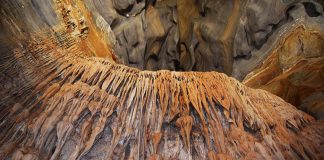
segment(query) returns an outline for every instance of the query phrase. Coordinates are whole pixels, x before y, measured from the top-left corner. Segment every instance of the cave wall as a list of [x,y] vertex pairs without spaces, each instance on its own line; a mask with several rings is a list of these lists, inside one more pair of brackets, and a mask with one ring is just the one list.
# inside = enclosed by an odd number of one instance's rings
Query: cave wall
[[[207,0],[203,1],[191,0],[160,0],[156,1],[128,0],[87,0],[83,3],[71,0],[66,0],[42,2],[35,0],[32,1],[5,1],[2,6],[2,16],[11,18],[2,21],[1,25],[2,39],[9,39],[12,33],[16,35],[21,34],[21,38],[30,32],[39,30],[47,26],[51,27],[56,26],[64,21],[65,28],[78,28],[70,31],[78,35],[85,28],[90,37],[85,40],[86,45],[99,44],[90,48],[94,49],[91,55],[105,57],[105,52],[111,52],[113,58],[119,63],[140,69],[149,70],[202,71],[214,71],[223,72],[242,81],[245,76],[259,65],[270,53],[282,36],[291,33],[293,26],[306,25],[309,29],[320,30],[323,26],[323,7],[318,1],[284,0],[266,0],[256,1],[250,0],[246,1],[234,0]],[[86,21],[81,25],[79,21]],[[8,25],[17,27],[7,27]],[[8,43],[4,40],[3,44]]]
[[268,57],[264,59],[262,64],[247,75],[243,82],[245,85],[255,88],[261,88],[279,96],[295,106],[311,114],[318,119],[323,119],[324,117],[323,106],[324,76],[324,36],[323,32],[319,32],[316,30],[310,30],[304,27],[298,27],[283,39],[280,43],[279,47],[272,50]]
[[[315,119],[323,106],[323,44],[323,7],[314,1],[216,1],[160,0],[156,1],[125,0],[77,1],[71,0],[35,1],[6,0],[0,5],[1,24],[0,50],[0,159],[121,159],[260,159],[323,159],[324,128],[323,121]],[[221,73],[206,72],[143,71],[135,68],[151,70],[168,69],[182,71],[215,71],[224,72],[241,80],[249,73],[244,82],[248,86],[261,89],[252,89]],[[297,109],[293,104],[313,114],[313,116]],[[268,92],[278,94],[281,98]]]
[[232,0],[228,1],[216,0],[197,1],[193,0],[186,1],[178,0],[148,1],[149,2],[130,0],[115,1],[103,0],[87,1],[89,6],[110,25],[113,33],[116,38],[114,48],[120,63],[142,69],[153,70],[158,70],[165,69],[169,70],[202,71],[219,71],[235,77],[241,80],[260,63],[269,53],[269,49],[274,48],[274,46],[281,36],[290,32],[290,26],[305,24],[311,27],[319,28],[323,27],[323,10],[321,4],[315,1],[291,1],[271,0],[246,1]]
[[[111,59],[89,56],[90,50],[85,50],[81,40],[71,45],[66,42],[63,47],[52,32],[48,31],[32,35],[29,40],[17,41],[20,45],[10,52],[12,56],[0,58],[6,60],[0,66],[0,120],[0,158],[17,160],[22,159],[78,159],[85,160],[94,159],[201,159],[205,160],[250,159],[312,159],[319,160],[323,158],[324,128],[324,121],[318,121],[308,114],[297,109],[277,96],[263,90],[249,88],[238,81],[221,73],[213,72],[142,71],[137,69],[117,64]],[[66,34],[72,38],[78,39],[72,35]]]
[[232,75],[238,79],[242,80],[245,76],[261,63],[271,52],[272,49],[276,48],[279,44],[278,42],[284,38],[284,36],[289,34],[294,31],[295,27],[303,25],[311,29],[322,32],[323,24],[323,7],[316,2],[308,1],[271,1],[265,2],[259,1],[251,4],[251,6],[247,8],[241,18],[240,25],[237,31],[233,53],[237,60],[234,63],[234,69]]
[[[2,46],[0,50],[2,55],[10,53],[8,49],[12,49],[17,46],[17,40],[27,39],[36,33],[52,31],[58,39],[61,46],[71,46],[75,43],[80,41],[79,45],[84,46],[83,49],[90,50],[90,52],[87,52],[88,56],[92,56],[103,57],[109,59],[116,59],[115,55],[111,46],[111,39],[108,38],[108,34],[106,30],[104,30],[103,26],[97,25],[90,12],[83,2],[77,1],[62,0],[48,1],[31,0],[31,1],[18,0],[16,1],[4,1],[0,7],[2,19],[0,25],[1,31],[0,45]],[[68,32],[70,36],[66,36]]]

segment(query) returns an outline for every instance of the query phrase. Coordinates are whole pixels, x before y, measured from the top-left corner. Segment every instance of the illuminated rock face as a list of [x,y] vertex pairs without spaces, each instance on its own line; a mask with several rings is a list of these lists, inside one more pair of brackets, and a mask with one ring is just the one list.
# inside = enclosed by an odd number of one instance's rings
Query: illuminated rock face
[[[44,40],[40,37],[33,37],[34,41],[18,47],[1,67],[1,126],[0,143],[0,153],[1,157],[36,159],[159,159],[257,159],[296,159],[300,158],[319,159],[323,154],[322,148],[324,127],[323,122],[317,122],[310,116],[281,99],[264,91],[251,89],[246,87],[236,80],[220,73],[212,72],[198,72],[142,71],[116,64],[108,59],[83,57],[79,55],[88,55],[85,50],[76,50],[77,44],[67,47],[57,47],[56,40],[48,38]],[[15,76],[14,81],[9,77],[5,75]]]
[[[323,52],[323,10],[318,3],[311,1],[220,1],[160,0],[156,1],[114,0],[77,1],[71,0],[40,1],[34,0],[24,2],[10,0],[3,2],[0,7],[1,22],[0,59],[0,157],[12,159],[323,159],[324,123],[297,109],[291,103],[305,109],[317,117],[318,108],[322,108],[323,74],[322,56]],[[126,65],[143,69],[198,70],[203,71],[214,70],[224,72],[239,79],[250,73],[243,82],[251,87],[264,89],[283,97],[282,99],[263,90],[250,88],[222,73],[207,72],[143,71]]]

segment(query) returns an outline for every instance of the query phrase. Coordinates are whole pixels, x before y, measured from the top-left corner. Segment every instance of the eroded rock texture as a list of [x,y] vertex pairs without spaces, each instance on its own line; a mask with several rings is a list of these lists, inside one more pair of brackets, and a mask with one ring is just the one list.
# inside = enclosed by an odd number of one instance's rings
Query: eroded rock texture
[[261,88],[277,95],[283,98],[288,102],[313,115],[318,118],[324,118],[324,96],[323,98],[324,87],[324,33],[307,29],[304,27],[298,27],[289,35],[282,40],[279,48],[274,49],[267,59],[264,60],[262,65],[260,66],[248,75],[243,82],[250,87]]
[[[78,0],[31,1],[4,0],[0,6],[1,23],[0,54],[0,159],[214,159],[324,159],[324,122],[316,119],[304,112],[295,108],[291,103],[301,107],[312,106],[309,112],[315,114],[319,113],[316,109],[322,107],[323,75],[323,30],[323,10],[319,4],[313,1],[228,1],[160,0],[155,1],[127,0]],[[207,72],[144,71],[116,63],[121,63],[143,69],[198,70],[204,71],[217,70],[242,79],[246,74],[255,69],[244,81],[247,85],[268,90],[284,98],[290,103],[264,90],[250,88],[222,73]]]
[[254,1],[249,8],[248,6],[241,18],[240,25],[236,34],[233,53],[237,60],[234,62],[232,75],[238,79],[242,80],[250,72],[257,66],[261,64],[264,59],[270,54],[273,49],[279,48],[278,43],[284,37],[294,31],[297,26],[306,26],[306,28],[322,32],[323,24],[323,8],[318,3],[309,1],[305,2],[301,1]]
[[[92,6],[91,11],[96,11],[95,17],[109,24],[113,41],[113,47],[117,54],[118,62],[126,65],[149,70],[157,70],[161,69],[187,71],[218,71],[234,77],[239,80],[243,80],[247,74],[257,69],[272,52],[275,48],[280,48],[282,39],[293,33],[295,29],[302,26],[307,29],[323,33],[324,19],[322,1],[282,0],[250,0],[246,1],[234,0],[172,0],[150,1],[118,1],[102,0],[85,2],[88,6]],[[303,108],[316,117],[322,114],[324,106],[320,99],[318,103],[308,102],[306,98],[311,94],[323,100],[321,96],[323,79],[312,81],[313,89],[308,90],[306,95],[301,89],[289,90],[290,94],[285,91],[272,92],[293,104],[299,106],[303,103]],[[324,53],[323,48],[313,48],[314,52]],[[308,106],[317,106],[314,111]],[[310,58],[310,52],[303,54]],[[320,67],[317,71],[321,72],[324,69]],[[301,43],[307,43],[305,37]],[[319,43],[316,38],[314,44]],[[304,75],[308,79],[310,75]],[[284,61],[289,61],[283,57]],[[284,94],[289,94],[288,98]],[[284,53],[289,54],[288,50]]]
[[98,1],[88,2],[89,6],[93,5],[98,12],[98,17],[102,16],[105,21],[110,25],[114,35],[117,39],[114,47],[121,63],[142,69],[155,70],[165,69],[170,70],[185,70],[208,71],[215,70],[231,74],[232,62],[232,43],[241,10],[241,8],[245,3],[238,0],[232,1],[208,1],[182,0],[146,1],[117,1],[102,0]]
[[323,158],[324,128],[323,122],[317,122],[310,116],[281,99],[264,91],[247,88],[236,80],[220,73],[212,72],[198,72],[142,71],[116,64],[110,60],[99,58],[89,58],[86,50],[76,50],[77,44],[67,47],[60,47],[55,38],[44,39],[38,36],[23,44],[6,57],[2,57],[5,62],[1,64],[1,113],[0,154],[1,158],[24,159],[319,159]]
[[[112,50],[110,42],[107,36],[106,37],[108,31],[102,31],[106,28],[100,28],[97,26],[92,18],[91,14],[82,1],[67,1],[63,0],[43,1],[36,0],[26,1],[17,1],[19,0],[9,1],[2,1],[0,8],[1,13],[0,14],[2,16],[0,25],[1,29],[0,32],[1,36],[0,41],[1,49],[1,53],[7,53],[9,48],[12,49],[17,43],[17,38],[22,39],[37,32],[52,30],[61,46],[68,47],[72,46],[76,42],[81,42],[77,44],[82,48],[89,51],[87,56],[93,56],[104,57],[108,59],[115,59],[115,56]],[[66,36],[66,31],[71,36]]]
[[148,1],[122,0],[96,0],[94,1],[86,1],[86,3],[94,14],[95,19],[106,22],[110,27],[115,38],[113,47],[116,51],[119,61],[124,64],[142,69],[153,70],[165,69],[170,70],[174,70],[215,71],[224,72],[241,80],[263,60],[269,53],[269,49],[273,48],[275,43],[280,40],[280,36],[290,32],[289,28],[294,25],[306,24],[312,27],[316,26],[323,29],[323,10],[322,5],[315,1],[287,0],[250,0],[246,1],[234,0],[155,0]]
[[[11,34],[13,29],[18,28],[13,34],[19,34],[48,27],[52,28],[62,22],[69,31],[82,38],[92,51],[91,55],[106,57],[105,52],[114,52],[113,57],[118,62],[130,66],[148,70],[159,70],[164,69],[181,71],[216,71],[225,73],[241,80],[264,60],[276,46],[281,37],[292,32],[291,27],[303,25],[312,29],[322,31],[324,20],[322,1],[284,0],[250,0],[246,1],[236,0],[153,0],[146,1],[142,0],[87,0],[83,1],[69,0],[56,0],[45,2],[40,2],[36,0],[30,1],[5,1],[1,7],[3,17],[11,17],[2,21],[2,35]],[[89,37],[84,39],[85,34]]]

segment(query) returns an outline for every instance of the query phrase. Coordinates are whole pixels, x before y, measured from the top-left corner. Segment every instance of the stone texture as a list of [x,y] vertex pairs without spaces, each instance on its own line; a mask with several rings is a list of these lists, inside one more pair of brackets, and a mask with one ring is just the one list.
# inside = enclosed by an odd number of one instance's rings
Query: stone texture
[[110,60],[97,57],[88,57],[88,50],[74,49],[80,47],[77,42],[71,46],[60,47],[55,36],[51,37],[49,33],[42,33],[46,35],[33,36],[23,44],[5,57],[0,58],[4,63],[0,66],[1,75],[1,90],[0,157],[15,159],[321,159],[323,155],[323,149],[321,145],[324,141],[324,126],[322,121],[318,121],[280,98],[262,90],[257,90],[246,87],[236,80],[228,77],[224,74],[215,72],[198,72],[142,71],[116,64]]
[[[283,36],[288,35],[293,31],[296,26],[303,25],[318,31],[323,32],[323,11],[322,6],[315,2],[311,1],[304,2],[300,1],[285,1],[255,1],[244,10],[237,31],[233,51],[235,59],[233,66],[233,71],[232,75],[238,79],[242,80],[250,72],[256,67],[260,65],[265,58],[269,55],[274,48],[278,48],[279,42]],[[309,10],[315,13],[315,15],[309,14]],[[308,4],[313,8],[309,9]]]
[[[41,32],[45,30],[54,30],[57,36],[61,35],[62,28],[67,32],[72,33],[72,39],[67,40],[63,38],[65,41],[58,39],[61,43],[61,46],[68,42],[68,46],[71,45],[77,41],[82,41],[81,45],[86,49],[90,50],[89,56],[93,56],[104,57],[110,59],[114,59],[116,58],[111,47],[111,44],[100,34],[104,34],[97,26],[91,15],[91,14],[83,2],[77,1],[63,1],[59,0],[42,2],[44,1],[31,0],[33,1],[4,1],[0,7],[2,19],[0,24],[1,30],[0,47],[1,53],[7,52],[6,48],[11,48],[16,45],[14,37],[21,39],[36,32]],[[77,36],[77,40],[73,38]]]
[[[262,60],[270,54],[269,50],[276,47],[276,42],[280,40],[281,35],[289,34],[289,28],[294,25],[309,25],[312,27],[324,28],[323,9],[322,5],[316,1],[272,0],[250,0],[246,1],[234,0],[229,1],[221,0],[206,0],[202,1],[190,0],[180,0],[136,1],[117,0],[113,1],[105,0],[86,1],[86,6],[95,6],[90,9],[95,17],[102,17],[112,27],[112,33],[116,38],[116,46],[112,48],[116,51],[118,61],[123,64],[141,69],[152,70],[159,70],[163,69],[181,71],[214,71],[223,72],[242,81],[246,75],[262,62]],[[117,3],[129,9],[121,11],[114,6]],[[128,39],[134,44],[129,44]],[[126,38],[124,33],[127,33]]]
[[324,119],[324,114],[323,110],[324,106],[322,95],[324,90],[324,44],[324,34],[320,32],[308,29],[304,27],[298,27],[289,35],[280,42],[279,48],[274,49],[270,55],[264,60],[262,65],[257,68],[246,77],[243,83],[251,87],[264,89],[281,97],[290,103],[320,119]]
[[[179,71],[215,71],[222,72],[241,80],[267,57],[283,35],[289,34],[291,26],[307,25],[322,32],[321,28],[324,28],[323,8],[321,1],[285,0],[250,0],[246,1],[234,0],[229,1],[221,0],[206,0],[202,1],[190,0],[155,0],[151,1],[137,0],[87,0],[80,2],[75,0],[42,2],[34,0],[30,2],[6,1],[1,6],[3,11],[1,15],[12,19],[3,20],[1,33],[7,38],[15,27],[6,27],[7,22],[12,26],[26,26],[19,31],[14,31],[14,34],[19,34],[33,30],[37,31],[45,27],[53,27],[65,19],[66,23],[76,35],[87,32],[90,38],[85,39],[87,45],[102,44],[90,47],[94,49],[92,55],[104,57],[106,52],[114,52],[114,58],[118,63],[146,70],[159,70],[163,69]],[[21,24],[10,24],[17,21]],[[80,22],[84,22],[81,26]]]
[[[322,59],[323,43],[323,10],[319,4],[314,1],[238,1],[206,0],[202,1],[186,0],[90,0],[78,1],[74,0],[36,1],[4,0],[0,6],[0,33],[0,159],[7,159],[323,159],[324,127],[323,122],[294,107],[290,102],[320,119],[323,108],[323,63]],[[199,72],[147,71],[129,67],[125,65],[143,69],[156,70],[160,69],[206,71],[214,70],[226,73],[240,79],[252,71],[244,82],[253,87],[272,91],[289,102],[264,90],[250,88],[222,73],[212,72]]]

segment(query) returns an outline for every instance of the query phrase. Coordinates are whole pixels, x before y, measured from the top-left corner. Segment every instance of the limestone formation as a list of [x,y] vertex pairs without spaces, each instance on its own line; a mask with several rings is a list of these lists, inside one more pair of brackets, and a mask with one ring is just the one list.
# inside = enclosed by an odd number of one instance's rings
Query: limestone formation
[[320,120],[323,116],[323,69],[324,24],[322,2],[311,0],[147,0],[49,0],[2,0],[0,8],[0,159],[150,159],[281,159],[324,159],[324,121]]
[[288,102],[313,115],[317,118],[324,119],[324,109],[323,105],[324,100],[323,96],[324,86],[324,34],[315,30],[310,30],[301,26],[297,28],[289,35],[280,42],[279,48],[275,48],[271,54],[262,62],[264,63],[248,75],[243,82],[247,85],[254,88],[261,88],[277,95],[283,98]]
[[0,65],[1,75],[1,112],[0,157],[16,159],[228,159],[319,159],[323,158],[324,125],[280,98],[262,90],[257,90],[246,87],[236,80],[221,73],[213,72],[198,72],[142,71],[117,64],[108,59],[88,57],[86,51],[79,49],[77,44],[67,47],[60,47],[55,38],[42,39],[43,36],[36,36],[16,49],[7,57],[1,57],[7,60]]
[[281,36],[290,32],[289,27],[296,25],[306,24],[312,27],[324,28],[323,23],[323,7],[319,2],[315,1],[289,0],[160,0],[146,1],[116,0],[112,1],[108,0],[96,0],[85,2],[92,12],[94,17],[102,17],[111,27],[112,33],[116,38],[114,48],[120,63],[141,69],[154,70],[159,70],[163,69],[181,71],[215,71],[224,72],[241,80],[261,62],[269,54],[269,49],[274,48],[274,44],[279,41]]

